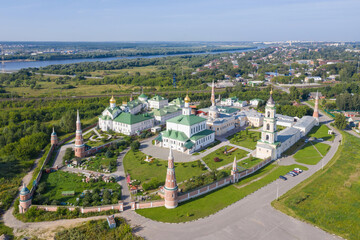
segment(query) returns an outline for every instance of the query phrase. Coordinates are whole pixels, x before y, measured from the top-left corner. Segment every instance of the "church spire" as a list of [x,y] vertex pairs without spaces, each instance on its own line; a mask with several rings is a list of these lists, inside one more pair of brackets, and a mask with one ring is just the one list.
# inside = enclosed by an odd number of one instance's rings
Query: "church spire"
[[75,156],[81,158],[85,156],[85,146],[82,134],[80,118],[79,114],[79,110],[77,110],[77,116],[76,127],[75,142],[75,146],[74,148],[75,152]]

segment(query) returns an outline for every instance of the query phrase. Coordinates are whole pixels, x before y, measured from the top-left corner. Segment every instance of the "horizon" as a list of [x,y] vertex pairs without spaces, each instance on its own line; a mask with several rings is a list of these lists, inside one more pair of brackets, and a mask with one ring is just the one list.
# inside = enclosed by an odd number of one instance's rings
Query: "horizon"
[[0,21],[6,22],[0,35],[0,41],[9,42],[277,42],[292,41],[327,42],[355,42],[360,40],[360,33],[353,27],[360,19],[358,12],[360,8],[360,2],[355,0],[338,1],[334,0],[306,0],[299,2],[295,0],[276,0],[272,1],[258,0],[249,2],[244,0],[206,1],[202,0],[196,1],[169,2],[160,0],[150,2],[144,1],[131,2],[110,0],[51,1],[35,0],[30,3],[24,0],[14,2],[5,0],[2,4],[2,13],[0,17]]

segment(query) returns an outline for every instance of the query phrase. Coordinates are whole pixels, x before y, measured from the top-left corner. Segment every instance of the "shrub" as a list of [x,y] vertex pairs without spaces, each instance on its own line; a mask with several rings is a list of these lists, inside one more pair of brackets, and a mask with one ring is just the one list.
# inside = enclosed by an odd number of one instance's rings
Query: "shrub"
[[214,160],[214,162],[220,162],[221,160],[217,157],[215,157]]
[[135,141],[131,143],[130,146],[133,151],[137,151],[139,149],[140,145],[139,141]]
[[106,153],[105,154],[106,157],[108,158],[112,158],[114,154],[113,153],[113,152],[108,149]]

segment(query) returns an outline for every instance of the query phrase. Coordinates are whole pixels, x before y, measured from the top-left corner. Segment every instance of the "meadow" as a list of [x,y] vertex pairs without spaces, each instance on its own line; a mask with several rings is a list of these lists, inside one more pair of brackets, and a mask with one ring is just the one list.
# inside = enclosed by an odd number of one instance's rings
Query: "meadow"
[[346,133],[342,133],[343,137],[343,143],[338,150],[332,159],[324,168],[324,170],[318,172],[282,196],[279,200],[272,203],[275,208],[291,216],[304,220],[321,228],[328,232],[338,235],[346,239],[355,240],[360,239],[360,207],[359,203],[360,195],[360,171],[360,142],[358,138]]

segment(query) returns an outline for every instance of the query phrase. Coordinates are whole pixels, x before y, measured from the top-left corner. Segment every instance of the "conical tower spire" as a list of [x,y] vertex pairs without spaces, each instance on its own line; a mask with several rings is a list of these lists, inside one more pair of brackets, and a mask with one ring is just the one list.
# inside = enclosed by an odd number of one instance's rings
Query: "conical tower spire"
[[168,161],[168,165],[167,172],[164,189],[165,201],[165,207],[168,208],[176,208],[178,204],[177,194],[178,188],[176,180],[174,164],[174,160],[173,153],[171,148],[170,146]]
[[236,157],[235,155],[233,163],[232,168],[233,171],[237,171],[237,166]]

